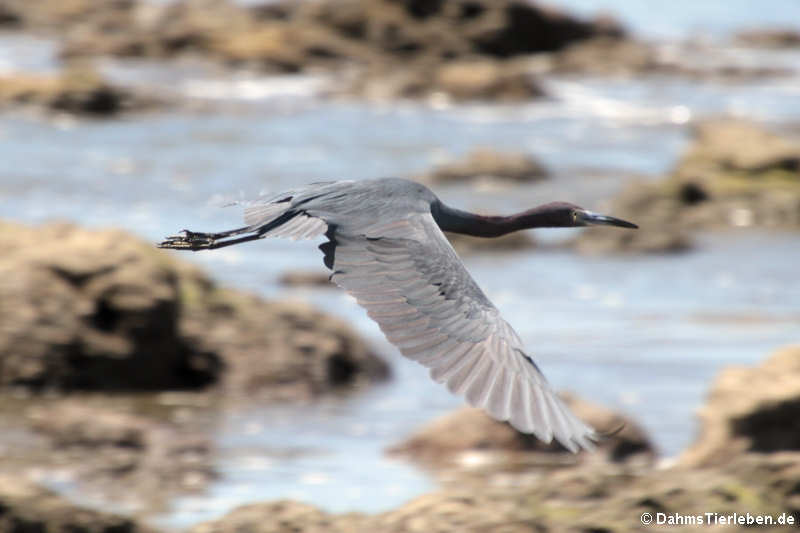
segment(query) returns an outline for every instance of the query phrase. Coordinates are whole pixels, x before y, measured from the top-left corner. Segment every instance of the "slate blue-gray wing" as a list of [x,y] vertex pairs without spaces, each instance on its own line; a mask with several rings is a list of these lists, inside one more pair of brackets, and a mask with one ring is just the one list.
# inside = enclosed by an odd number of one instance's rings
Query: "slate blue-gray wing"
[[334,233],[335,247],[332,251],[333,281],[349,292],[378,324],[390,342],[399,348],[403,355],[428,367],[432,378],[438,382],[445,383],[451,392],[465,396],[469,403],[485,410],[496,419],[509,422],[520,431],[533,434],[548,443],[554,437],[568,449],[591,448],[597,432],[574,415],[555,393],[531,358],[525,352],[521,340],[473,280],[430,214],[415,213],[401,219],[388,222],[377,222],[358,233]]
[[506,421],[522,432],[532,433],[547,443],[555,438],[571,451],[593,448],[597,435],[594,429],[575,416],[556,394],[531,358],[526,353],[519,337],[473,280],[429,212],[424,209],[415,209],[393,216],[352,217],[353,212],[363,213],[363,207],[347,201],[354,197],[347,184],[338,182],[291,192],[254,205],[245,209],[246,231],[257,232],[260,236],[313,237],[324,233],[330,240],[320,247],[325,253],[325,264],[333,270],[332,280],[351,294],[403,355],[429,368],[432,379],[446,385],[453,393],[464,395],[470,404],[484,409],[497,420]]

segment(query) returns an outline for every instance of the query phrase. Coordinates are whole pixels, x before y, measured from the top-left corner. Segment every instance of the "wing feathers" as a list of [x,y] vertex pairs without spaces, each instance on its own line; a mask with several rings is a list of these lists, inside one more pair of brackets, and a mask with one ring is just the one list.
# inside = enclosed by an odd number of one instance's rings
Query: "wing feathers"
[[453,393],[459,395],[466,395],[467,390],[477,383],[482,382],[490,364],[488,357],[485,357],[483,347],[480,352],[474,356],[473,361],[469,364],[464,366],[454,375],[448,380],[448,389]]
[[498,374],[493,384],[493,387],[489,393],[489,399],[485,408],[487,409],[492,416],[499,420],[504,421],[509,419],[510,415],[511,405],[509,392],[512,386],[511,381],[511,371],[506,367],[500,366]]
[[486,409],[493,388],[499,373],[500,365],[490,365],[491,358],[485,357],[485,368],[481,369],[480,379],[474,381],[472,385],[465,391],[465,396],[470,404],[479,407]]
[[[351,293],[379,325],[386,336],[406,356],[428,367],[432,378],[457,394],[463,394],[470,404],[483,408],[496,419],[509,422],[519,430],[549,442],[555,437],[570,450],[593,447],[594,430],[575,417],[555,394],[537,368],[528,357],[518,336],[504,320],[469,275],[429,213],[413,213],[398,219],[378,219],[355,230],[332,224],[314,207],[313,200],[318,197],[302,190],[245,208],[245,221],[253,232],[263,231],[262,235],[300,239],[315,237],[329,232],[330,243],[323,244],[327,264],[334,271],[330,279]],[[361,206],[348,207],[355,217]]]

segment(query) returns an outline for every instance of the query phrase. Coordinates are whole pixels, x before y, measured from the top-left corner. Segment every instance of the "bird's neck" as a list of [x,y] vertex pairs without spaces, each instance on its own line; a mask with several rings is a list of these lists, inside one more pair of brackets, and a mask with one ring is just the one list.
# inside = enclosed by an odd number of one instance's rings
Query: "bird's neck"
[[562,221],[554,217],[547,204],[511,216],[484,216],[456,209],[440,202],[432,208],[433,217],[443,231],[481,237],[498,237],[519,230],[541,227],[564,227]]

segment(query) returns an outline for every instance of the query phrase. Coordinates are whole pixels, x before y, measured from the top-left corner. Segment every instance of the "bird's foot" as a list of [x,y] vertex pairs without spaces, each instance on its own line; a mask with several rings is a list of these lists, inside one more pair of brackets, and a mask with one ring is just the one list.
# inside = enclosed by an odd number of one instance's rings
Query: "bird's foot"
[[193,251],[213,248],[216,241],[213,234],[194,232],[183,229],[180,234],[166,237],[165,240],[158,244],[158,248],[189,250]]

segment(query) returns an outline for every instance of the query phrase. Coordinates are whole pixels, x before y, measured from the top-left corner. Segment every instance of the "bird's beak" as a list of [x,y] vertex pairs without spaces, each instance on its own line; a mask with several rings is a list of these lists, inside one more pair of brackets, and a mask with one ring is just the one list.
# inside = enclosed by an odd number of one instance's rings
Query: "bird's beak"
[[589,211],[578,211],[578,221],[586,225],[606,225],[637,229],[637,225],[627,221],[613,217],[596,213]]

